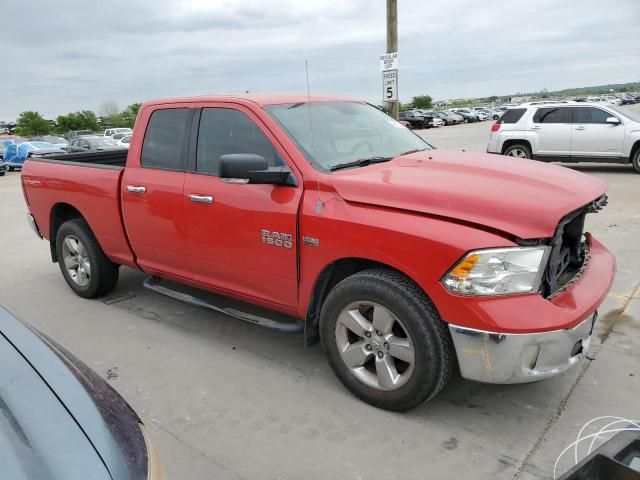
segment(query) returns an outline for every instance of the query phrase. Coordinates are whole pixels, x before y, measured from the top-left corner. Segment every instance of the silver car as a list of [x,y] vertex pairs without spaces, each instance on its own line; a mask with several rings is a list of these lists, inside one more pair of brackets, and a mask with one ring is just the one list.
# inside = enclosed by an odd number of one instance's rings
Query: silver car
[[581,102],[567,102],[549,103],[539,102],[508,109],[503,116],[492,127],[487,152],[517,157],[546,161],[581,162],[631,163],[636,171],[640,174],[640,115],[628,109]]

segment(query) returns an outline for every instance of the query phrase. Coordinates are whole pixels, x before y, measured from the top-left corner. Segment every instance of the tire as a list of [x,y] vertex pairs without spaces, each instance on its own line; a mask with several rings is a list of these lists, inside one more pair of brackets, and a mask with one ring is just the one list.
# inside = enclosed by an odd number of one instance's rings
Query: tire
[[635,171],[635,172],[640,173],[640,148],[637,148],[632,159],[632,164]]
[[532,155],[531,150],[529,146],[524,144],[515,144],[510,146],[504,151],[503,155],[508,156],[516,157],[517,158],[532,159]]
[[101,248],[90,228],[84,219],[78,218],[64,222],[59,228],[56,237],[56,253],[62,274],[70,288],[78,295],[84,298],[94,298],[108,293],[113,290],[118,280],[119,272],[119,266],[108,259]]
[[5,176],[5,173],[7,172],[3,171],[0,171],[0,176]]
[[493,120],[498,120],[500,118],[499,115],[493,115]]
[[465,123],[469,123],[469,120],[466,118],[464,118],[463,122]]
[[[415,283],[400,273],[383,269],[372,269],[362,271],[344,279],[331,290],[322,307],[320,318],[320,335],[323,348],[331,368],[342,384],[356,396],[369,404],[388,410],[399,411],[410,409],[434,397],[450,379],[455,368],[456,359],[450,334],[432,302]],[[357,334],[352,329],[358,330],[362,324],[366,326]],[[354,318],[360,319],[352,324]],[[378,334],[376,328],[383,330]]]
[[14,171],[14,167],[9,166],[7,171],[9,172],[13,172]]

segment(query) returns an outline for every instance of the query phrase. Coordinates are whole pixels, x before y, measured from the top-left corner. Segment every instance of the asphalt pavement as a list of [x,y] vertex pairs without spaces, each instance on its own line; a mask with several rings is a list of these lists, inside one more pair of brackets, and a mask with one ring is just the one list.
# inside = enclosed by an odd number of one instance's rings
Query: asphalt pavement
[[[600,213],[588,216],[587,228],[617,255],[619,270],[613,289],[601,309],[590,358],[578,367],[553,379],[533,384],[509,386],[484,385],[455,378],[434,401],[406,413],[391,413],[366,405],[347,392],[333,376],[318,345],[305,349],[301,336],[275,333],[142,290],[143,273],[123,268],[117,289],[104,299],[86,300],[73,294],[50,259],[49,248],[27,226],[18,172],[0,178],[0,303],[65,346],[110,382],[139,413],[156,442],[170,479],[202,479],[549,479],[558,453],[573,440],[581,426],[594,416],[609,415],[640,418],[640,176],[627,166],[585,165],[572,168],[603,178],[609,185],[609,205]],[[484,152],[491,121],[479,124],[445,127],[419,132],[436,146]]]

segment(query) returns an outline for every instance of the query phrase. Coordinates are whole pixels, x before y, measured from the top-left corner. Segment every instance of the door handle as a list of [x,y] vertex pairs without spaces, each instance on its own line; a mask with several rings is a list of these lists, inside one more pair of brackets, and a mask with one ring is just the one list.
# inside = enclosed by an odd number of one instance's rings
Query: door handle
[[583,126],[579,126],[574,129],[578,130],[585,130],[585,127]]
[[531,127],[531,128],[536,130],[542,128],[538,125],[535,125]]
[[131,193],[144,194],[146,191],[146,187],[142,186],[130,185],[127,186],[127,191]]
[[197,203],[213,204],[213,196],[200,195],[196,194],[190,194],[189,197],[190,201]]

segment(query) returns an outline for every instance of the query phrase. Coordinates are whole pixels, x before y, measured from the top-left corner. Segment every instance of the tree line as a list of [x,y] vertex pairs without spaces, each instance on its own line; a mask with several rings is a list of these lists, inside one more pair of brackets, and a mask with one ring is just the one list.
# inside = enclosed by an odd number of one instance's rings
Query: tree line
[[65,115],[58,115],[54,121],[46,120],[36,111],[26,111],[19,114],[16,124],[16,134],[22,136],[37,136],[51,134],[65,134],[72,130],[87,130],[96,131],[109,128],[124,127],[132,128],[141,105],[141,103],[134,103],[128,106],[123,110],[119,110],[115,102],[104,102],[99,111],[100,116],[90,110],[71,112]]

